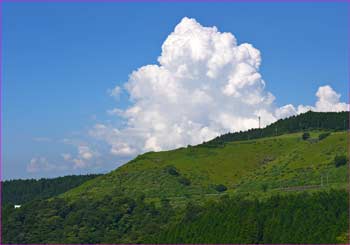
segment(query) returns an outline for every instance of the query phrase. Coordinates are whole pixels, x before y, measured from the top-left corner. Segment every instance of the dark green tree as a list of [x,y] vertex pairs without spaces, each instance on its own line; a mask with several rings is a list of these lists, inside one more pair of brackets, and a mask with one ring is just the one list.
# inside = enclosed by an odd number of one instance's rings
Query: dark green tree
[[310,138],[310,134],[308,132],[304,132],[302,135],[302,139],[305,140],[309,139]]

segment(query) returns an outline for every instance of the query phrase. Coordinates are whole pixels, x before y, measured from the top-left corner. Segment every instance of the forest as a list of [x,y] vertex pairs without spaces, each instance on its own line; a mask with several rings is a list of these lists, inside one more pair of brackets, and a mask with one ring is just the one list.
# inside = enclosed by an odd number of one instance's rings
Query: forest
[[67,191],[68,190],[80,185],[85,182],[100,175],[98,174],[91,174],[87,175],[75,175],[53,178],[52,179],[46,178],[42,178],[38,180],[34,179],[27,179],[7,180],[2,182],[2,205],[8,205],[21,204],[37,199],[44,199],[52,197],[58,195]]
[[170,226],[161,233],[155,243],[200,243],[204,244],[211,243],[234,243],[253,244],[262,243],[269,244],[292,243],[309,243],[320,244],[346,242],[339,234],[345,234],[348,227],[347,217],[348,219],[348,194],[344,191],[333,191],[327,192],[321,192],[310,194],[305,192],[300,194],[295,194],[283,196],[278,195],[270,197],[268,200],[247,200],[243,198],[230,198],[224,195],[219,202],[214,202],[201,206],[189,204],[180,220]]
[[158,206],[153,203],[146,203],[142,196],[135,199],[127,197],[122,193],[118,193],[100,200],[94,200],[82,199],[78,202],[70,203],[58,197],[51,200],[32,201],[22,209],[14,209],[8,208],[4,209],[3,230],[3,243],[59,243],[219,243],[244,243],[248,244],[259,243],[345,243],[347,227],[348,207],[348,196],[346,192],[333,190],[329,192],[305,193],[273,196],[265,200],[252,199],[241,197],[230,197],[225,195],[217,200],[199,204],[190,202],[182,209],[176,209],[170,205],[168,200],[164,199]]

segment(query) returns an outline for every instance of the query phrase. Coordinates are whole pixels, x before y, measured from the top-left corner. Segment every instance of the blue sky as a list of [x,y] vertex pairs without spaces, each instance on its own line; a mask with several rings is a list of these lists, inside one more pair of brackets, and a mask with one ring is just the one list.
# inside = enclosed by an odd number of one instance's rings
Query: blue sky
[[[130,73],[142,66],[149,64],[157,64],[157,58],[161,53],[162,44],[184,16],[194,18],[203,26],[215,26],[222,32],[230,32],[236,37],[238,44],[246,42],[251,44],[261,52],[262,63],[259,71],[266,83],[266,89],[276,97],[275,104],[280,107],[287,104],[300,105],[314,105],[316,100],[315,93],[320,86],[329,85],[342,96],[340,101],[347,102],[348,50],[348,3],[3,3],[3,21],[2,46],[3,75],[2,79],[3,93],[2,98],[3,108],[3,177],[7,179],[54,176],[73,173],[106,172],[132,156],[115,158],[104,154],[102,150],[98,150],[100,157],[99,164],[85,168],[50,168],[52,162],[59,166],[63,160],[60,154],[65,153],[74,155],[79,149],[83,152],[83,148],[76,149],[83,141],[90,149],[111,143],[91,140],[87,133],[97,123],[109,124],[113,121],[113,127],[121,127],[123,121],[112,117],[106,111],[117,107],[124,110],[134,103],[128,99],[128,93],[123,90],[118,99],[109,96],[108,91],[127,82]],[[46,170],[28,172],[28,165],[33,158],[49,166]]]

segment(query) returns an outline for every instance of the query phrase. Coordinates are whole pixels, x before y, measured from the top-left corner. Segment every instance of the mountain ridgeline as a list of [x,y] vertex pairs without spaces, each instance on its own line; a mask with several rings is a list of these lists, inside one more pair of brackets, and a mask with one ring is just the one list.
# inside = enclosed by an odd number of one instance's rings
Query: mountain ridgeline
[[304,131],[317,130],[341,131],[349,128],[349,112],[325,112],[321,113],[317,112],[310,111],[306,112],[306,113],[279,120],[271,124],[266,127],[261,129],[257,128],[248,130],[243,132],[228,133],[217,137],[203,144],[209,146],[214,145],[219,145],[228,142],[255,139],[266,137],[271,137],[286,134]]
[[3,209],[3,243],[150,243],[237,243],[244,244],[267,243],[321,243],[325,244],[348,243],[348,206],[349,208],[347,138],[348,112],[332,113],[308,112],[291,118],[280,120],[264,128],[223,135],[201,145],[184,147],[169,151],[144,153],[110,173],[85,180],[79,185],[60,194],[30,198],[9,197],[14,190],[6,192],[8,203],[26,200],[21,208],[15,208],[11,205],[5,205]]

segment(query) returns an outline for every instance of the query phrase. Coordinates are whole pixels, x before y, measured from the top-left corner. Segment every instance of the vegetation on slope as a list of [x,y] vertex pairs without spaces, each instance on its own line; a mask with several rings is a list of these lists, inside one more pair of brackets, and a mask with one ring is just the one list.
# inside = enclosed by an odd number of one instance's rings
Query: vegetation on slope
[[[73,199],[82,196],[101,196],[108,195],[115,190],[122,190],[130,196],[143,194],[148,198],[175,198],[199,195],[208,195],[219,194],[215,186],[224,185],[229,193],[261,191],[266,184],[266,191],[275,191],[281,188],[309,185],[322,185],[336,188],[341,187],[345,188],[346,182],[346,166],[335,167],[334,158],[338,155],[342,156],[346,155],[346,132],[334,132],[322,140],[318,140],[319,135],[325,131],[310,132],[311,137],[307,140],[302,140],[302,133],[289,134],[280,136],[246,141],[227,142],[224,147],[188,147],[171,151],[146,153],[136,158],[125,165],[110,173],[88,182],[63,194],[64,198]],[[177,175],[172,175],[168,171],[169,166],[177,170]],[[190,180],[188,185],[183,184],[179,179],[184,178]]]
[[231,244],[236,243],[250,244],[265,243],[269,244],[290,243],[304,243],[325,244],[347,242],[340,236],[347,232],[348,204],[348,194],[344,191],[333,191],[327,192],[293,194],[286,196],[274,196],[266,200],[261,201],[257,200],[247,200],[235,197],[229,198],[226,196],[217,202],[213,202],[200,206],[189,203],[182,217],[178,221],[173,223],[163,230],[156,240],[150,241],[152,243],[185,243],[198,244],[227,243]]
[[161,227],[169,222],[170,217],[173,216],[172,209],[166,201],[162,203],[161,207],[157,208],[152,204],[145,203],[142,197],[134,199],[126,196],[123,193],[115,192],[109,196],[102,199],[92,199],[82,198],[72,203],[70,203],[61,198],[54,198],[47,200],[38,200],[30,202],[17,210],[7,206],[3,211],[3,243],[14,243],[18,244],[33,243],[51,243],[55,244],[88,243],[137,243],[142,241],[147,236],[148,239],[157,239],[154,238]]
[[86,181],[90,180],[100,175],[96,174],[92,174],[88,175],[77,175],[67,176],[55,178],[50,179],[44,178],[38,180],[34,179],[28,179],[24,180],[20,179],[16,180],[9,180],[2,182],[2,205],[6,205],[23,204],[30,201],[37,199],[44,199],[52,197],[60,194],[80,185]]
[[337,191],[333,190],[329,192],[320,192],[312,194],[305,193],[285,196],[274,196],[262,201],[235,197],[224,196],[217,200],[199,205],[189,202],[184,209],[174,209],[166,199],[158,207],[153,204],[145,203],[142,197],[134,199],[126,196],[122,193],[117,193],[99,200],[91,200],[83,198],[73,203],[69,203],[60,198],[44,201],[38,201],[32,202],[20,209],[5,210],[3,235],[5,243],[171,243],[288,243],[345,243],[345,236],[347,229],[347,217],[348,197],[345,191]]

